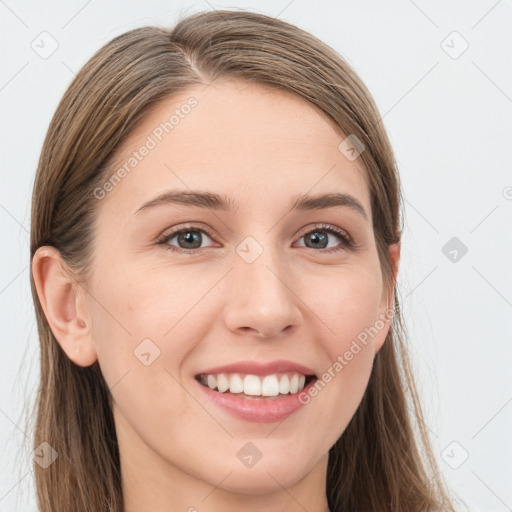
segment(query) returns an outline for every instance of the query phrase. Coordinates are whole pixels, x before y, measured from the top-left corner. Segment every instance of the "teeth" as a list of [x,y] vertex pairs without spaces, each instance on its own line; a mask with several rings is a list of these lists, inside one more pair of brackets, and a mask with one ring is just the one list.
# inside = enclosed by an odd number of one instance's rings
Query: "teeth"
[[299,378],[298,374],[294,374],[290,380],[290,391],[292,394],[297,393],[298,389],[299,382]]
[[284,394],[285,394],[289,393],[290,389],[290,381],[288,375],[284,375],[281,379],[279,385],[279,393]]
[[252,375],[246,375],[243,382],[244,394],[256,396],[261,395],[261,382],[258,376]]
[[216,387],[217,387],[217,380],[215,376],[213,375],[208,375],[207,379],[207,383],[210,388],[213,389]]
[[224,374],[219,374],[217,378],[217,387],[219,392],[224,392],[229,389],[230,384],[227,378]]
[[[228,379],[229,383],[229,389],[231,393],[240,393],[244,392],[244,385],[242,380],[240,376],[238,375],[234,375]],[[215,388],[210,388],[213,389]]]
[[278,380],[276,375],[269,375],[264,378],[262,384],[261,388],[261,392],[262,396],[276,396],[279,394],[280,384]]
[[261,377],[256,375],[248,374],[243,376],[239,374],[226,374],[222,373],[217,375],[200,375],[200,381],[211,389],[223,393],[227,391],[234,394],[243,393],[250,396],[276,396],[280,394],[296,394],[304,388],[306,377],[298,373],[278,374],[274,374]]

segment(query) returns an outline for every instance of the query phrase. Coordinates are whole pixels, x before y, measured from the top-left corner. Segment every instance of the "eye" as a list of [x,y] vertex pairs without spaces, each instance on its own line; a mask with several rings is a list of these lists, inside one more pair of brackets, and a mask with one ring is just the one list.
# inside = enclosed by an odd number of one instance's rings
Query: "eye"
[[[304,238],[306,243],[311,245],[304,245],[305,247],[314,249],[319,248],[323,250],[322,252],[333,253],[345,249],[349,249],[353,247],[353,244],[348,234],[339,228],[329,225],[322,224],[314,227],[314,229],[307,232],[300,238]],[[342,242],[340,244],[329,247],[329,235],[333,236]]]
[[[206,238],[211,239],[209,232],[205,228],[201,228],[194,226],[186,226],[178,229],[165,233],[155,242],[160,245],[164,245],[166,249],[186,253],[192,253],[194,249],[200,249],[203,241],[204,235],[206,235]],[[174,245],[170,243],[174,238],[179,246]]]

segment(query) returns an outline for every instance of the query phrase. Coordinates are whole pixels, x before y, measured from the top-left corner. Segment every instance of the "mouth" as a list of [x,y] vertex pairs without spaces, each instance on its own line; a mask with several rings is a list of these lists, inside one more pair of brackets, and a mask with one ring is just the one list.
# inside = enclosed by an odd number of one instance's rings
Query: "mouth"
[[195,376],[195,379],[203,386],[219,394],[231,395],[250,400],[276,400],[299,394],[307,386],[317,380],[316,375],[308,374],[308,375],[296,372],[281,372],[265,375],[261,375],[238,373],[201,373]]
[[203,369],[195,377],[198,386],[203,395],[215,407],[236,418],[255,423],[265,423],[282,421],[290,415],[299,413],[309,401],[309,391],[318,379],[313,369],[292,360],[279,359],[265,362],[252,360],[237,361],[222,365]]
[[282,421],[289,416],[304,408],[309,401],[304,399],[303,394],[307,395],[317,379],[316,375],[293,372],[288,372],[258,375],[253,373],[216,373],[212,372],[199,374],[194,377],[204,395],[211,403],[233,417],[252,423],[269,423]]

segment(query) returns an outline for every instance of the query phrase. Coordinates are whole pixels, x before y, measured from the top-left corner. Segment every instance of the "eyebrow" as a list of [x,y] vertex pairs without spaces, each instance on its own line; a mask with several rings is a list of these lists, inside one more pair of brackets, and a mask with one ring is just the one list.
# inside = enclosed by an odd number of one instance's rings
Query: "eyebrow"
[[[179,204],[214,210],[217,210],[229,212],[237,209],[239,205],[227,196],[209,192],[172,190],[165,192],[144,204],[133,213],[136,214],[154,207],[166,204]],[[324,209],[334,207],[347,207],[358,213],[366,220],[368,220],[368,216],[362,204],[354,197],[345,193],[329,193],[319,195],[299,194],[293,197],[290,206],[290,210],[301,211],[307,211]]]

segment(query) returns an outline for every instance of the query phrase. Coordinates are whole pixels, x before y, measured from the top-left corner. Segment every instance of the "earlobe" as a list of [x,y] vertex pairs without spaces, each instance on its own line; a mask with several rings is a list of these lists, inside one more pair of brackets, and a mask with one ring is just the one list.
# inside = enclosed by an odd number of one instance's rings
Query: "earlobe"
[[97,355],[92,336],[90,321],[88,317],[85,305],[77,293],[78,287],[68,272],[58,250],[51,246],[42,246],[36,251],[32,260],[32,274],[41,306],[54,337],[67,355],[74,363],[80,366],[89,366],[97,360]]

